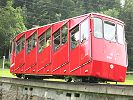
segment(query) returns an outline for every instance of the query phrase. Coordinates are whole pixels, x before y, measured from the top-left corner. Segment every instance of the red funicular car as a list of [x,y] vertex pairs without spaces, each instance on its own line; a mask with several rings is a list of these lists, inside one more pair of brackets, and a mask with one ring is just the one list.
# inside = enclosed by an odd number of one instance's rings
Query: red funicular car
[[12,42],[11,63],[10,72],[14,74],[18,77],[25,77],[31,78],[31,76],[44,76],[49,75],[60,78],[66,78],[67,81],[71,81],[72,79],[75,81],[87,81],[91,82],[106,81],[108,80],[113,81],[117,81],[121,82],[125,80],[126,71],[127,67],[127,47],[125,42],[124,23],[117,19],[104,15],[96,13],[91,13],[79,16],[54,23],[37,28],[31,29],[26,31],[19,34],[14,38]]

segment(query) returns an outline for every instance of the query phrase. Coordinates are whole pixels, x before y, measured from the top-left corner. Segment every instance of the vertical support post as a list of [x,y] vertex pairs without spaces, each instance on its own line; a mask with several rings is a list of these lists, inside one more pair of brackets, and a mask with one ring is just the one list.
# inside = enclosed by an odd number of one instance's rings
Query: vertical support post
[[3,72],[2,73],[2,77],[4,74],[4,68],[5,70],[4,66],[5,60],[5,56],[3,56],[3,64],[2,68]]

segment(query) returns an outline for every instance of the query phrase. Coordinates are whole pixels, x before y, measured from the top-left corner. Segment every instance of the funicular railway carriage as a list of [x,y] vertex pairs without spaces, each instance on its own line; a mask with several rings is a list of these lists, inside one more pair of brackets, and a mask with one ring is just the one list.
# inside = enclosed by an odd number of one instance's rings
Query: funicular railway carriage
[[58,77],[67,77],[68,81],[74,80],[74,81],[78,80],[83,81],[97,82],[101,80],[104,81],[104,80],[119,81],[121,82],[125,80],[126,71],[127,67],[127,47],[125,42],[124,23],[117,19],[104,15],[96,13],[88,13],[90,14],[83,15],[58,22],[43,26],[38,28],[34,28],[26,31],[19,34],[14,38],[12,42],[11,63],[10,72],[14,74],[19,77],[26,76],[36,75],[43,76],[50,75]]

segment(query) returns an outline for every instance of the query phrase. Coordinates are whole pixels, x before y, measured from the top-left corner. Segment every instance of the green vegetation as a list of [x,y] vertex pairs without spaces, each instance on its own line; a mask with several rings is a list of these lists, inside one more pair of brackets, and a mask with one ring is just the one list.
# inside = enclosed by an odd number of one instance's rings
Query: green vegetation
[[1,68],[0,71],[0,77],[15,77],[15,76],[11,74],[9,69],[5,69],[4,72]]
[[[9,69],[10,67],[10,63],[9,59],[6,59],[4,65],[5,69]],[[3,59],[0,59],[0,69],[2,69],[3,61]]]
[[126,81],[124,82],[120,82],[117,84],[124,84],[129,85],[133,85],[133,75],[127,75],[126,77]]
[[9,50],[11,42],[11,41],[14,37],[17,34],[25,30],[26,30],[26,28],[24,24],[22,13],[22,9],[19,7],[14,8],[13,5],[13,0],[8,0],[2,1],[0,0],[0,2],[3,2],[3,6],[1,3],[0,6],[0,56],[3,57],[1,56],[6,56],[7,59],[8,57]]

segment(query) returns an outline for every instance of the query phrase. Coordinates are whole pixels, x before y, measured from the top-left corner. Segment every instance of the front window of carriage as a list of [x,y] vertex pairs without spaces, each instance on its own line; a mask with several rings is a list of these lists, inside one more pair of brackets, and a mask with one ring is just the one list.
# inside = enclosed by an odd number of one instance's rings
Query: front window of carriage
[[115,24],[107,21],[105,21],[104,24],[104,38],[107,40],[111,41],[116,42],[116,28]]
[[123,44],[124,44],[125,39],[124,38],[124,29],[122,25],[117,24],[117,39],[118,43]]
[[25,49],[24,48],[25,36],[23,36],[17,41],[16,42],[16,54],[18,54],[21,50]]
[[103,24],[102,19],[98,18],[94,18],[94,36],[97,38],[103,38]]
[[50,29],[48,29],[48,30],[44,32],[41,36],[40,35],[38,39],[39,41],[39,45],[38,52],[41,52],[42,50],[50,45],[51,45],[51,38],[49,37],[51,37],[50,33]]
[[76,48],[79,44],[80,38],[79,25],[78,25],[75,27],[70,31],[71,35],[71,49],[72,49]]
[[36,31],[34,34],[27,39],[27,46],[26,50],[27,54],[34,48],[36,47]]
[[85,20],[81,23],[81,42],[83,42],[87,40],[89,36],[89,20],[87,19]]

